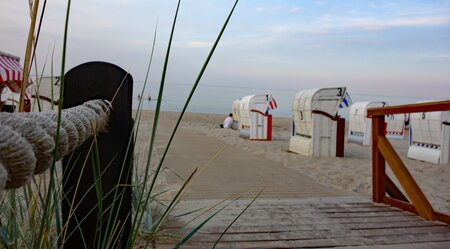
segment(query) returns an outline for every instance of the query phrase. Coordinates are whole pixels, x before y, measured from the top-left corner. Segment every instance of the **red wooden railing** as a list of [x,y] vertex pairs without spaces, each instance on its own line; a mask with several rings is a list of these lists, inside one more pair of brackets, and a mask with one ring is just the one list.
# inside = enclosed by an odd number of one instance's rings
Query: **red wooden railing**
[[[390,114],[412,113],[419,112],[446,111],[450,110],[450,101],[442,101],[438,102],[432,102],[417,104],[393,106],[378,108],[372,108],[368,109],[368,117],[372,118],[372,162],[373,202],[386,203],[404,210],[415,213],[428,220],[438,220],[450,224],[450,215],[438,212],[433,209],[430,203],[410,173],[407,168],[385,136],[385,115]],[[386,160],[406,194],[406,197],[386,174],[385,170]]]

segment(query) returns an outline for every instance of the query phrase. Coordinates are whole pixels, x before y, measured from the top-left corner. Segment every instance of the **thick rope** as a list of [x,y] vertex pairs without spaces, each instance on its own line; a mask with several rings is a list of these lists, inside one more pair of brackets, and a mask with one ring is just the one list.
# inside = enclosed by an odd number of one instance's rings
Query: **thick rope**
[[0,125],[0,136],[3,140],[0,144],[0,159],[2,164],[8,173],[8,176],[5,188],[7,189],[12,188],[17,188],[27,183],[33,174],[36,162],[36,158],[33,152],[32,145],[27,142],[21,135],[8,126],[4,125]]
[[110,102],[103,100],[91,100],[81,105],[71,108],[62,110],[60,131],[58,144],[55,144],[58,114],[53,111],[49,111],[37,113],[0,113],[0,194],[3,189],[17,188],[24,185],[28,182],[32,175],[44,172],[51,165],[53,156],[53,151],[56,151],[56,159],[60,160],[77,148],[92,135],[97,132],[106,132],[111,108]]
[[[68,138],[68,152],[73,152],[71,151],[75,150],[78,145],[79,136],[75,125],[74,122],[69,121],[67,117],[63,114],[61,117],[61,125],[62,129],[66,131]],[[52,111],[53,112],[44,112],[43,114],[49,118],[56,123],[58,118],[58,114],[57,113]]]
[[[35,120],[38,124],[50,137],[55,138],[57,129],[57,123],[42,113],[36,113],[38,112],[34,113],[20,113],[22,119],[23,118],[28,119]],[[57,147],[56,148],[57,155],[56,156],[57,160],[61,160],[68,152],[69,151],[68,136],[66,131],[61,124],[60,132],[59,137],[60,135],[59,143]]]
[[8,126],[18,133],[24,138],[26,139],[28,143],[32,145],[34,154],[35,154],[37,160],[34,173],[36,174],[44,172],[48,168],[52,162],[52,153],[55,147],[54,141],[37,123],[37,122],[31,119],[25,119],[18,115],[13,115],[9,113],[0,113],[0,124]]
[[65,112],[63,111],[64,114],[63,115],[69,119],[74,125],[77,131],[78,137],[78,143],[82,143],[88,138],[88,134],[81,118],[81,117],[78,116],[69,112]]

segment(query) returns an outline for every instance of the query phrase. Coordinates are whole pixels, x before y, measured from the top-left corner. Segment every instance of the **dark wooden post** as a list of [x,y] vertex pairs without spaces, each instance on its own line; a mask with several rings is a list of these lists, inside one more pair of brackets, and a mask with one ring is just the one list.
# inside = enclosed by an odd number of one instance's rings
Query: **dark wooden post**
[[267,128],[268,126],[267,133],[267,141],[272,141],[272,124],[273,122],[272,123],[273,118],[272,120],[272,115],[267,115]]
[[372,116],[372,163],[373,197],[373,201],[379,203],[383,202],[386,190],[385,175],[385,160],[378,148],[378,137],[381,136],[385,137],[385,120],[384,115],[380,115],[376,116]]
[[336,139],[336,157],[344,157],[345,136],[345,119],[338,116],[336,118],[337,125],[336,130],[337,128]]
[[[130,232],[131,224],[131,187],[132,149],[128,149],[132,135],[132,93],[133,81],[131,75],[119,67],[109,63],[101,62],[89,62],[71,69],[65,76],[63,107],[68,108],[82,104],[89,100],[100,98],[111,101],[115,95],[107,133],[99,133],[97,136],[100,167],[95,169],[94,157],[95,149],[90,149],[94,139],[89,139],[74,152],[72,156],[66,156],[63,160],[63,194],[62,208],[64,224],[67,230],[62,239],[65,248],[124,248]],[[101,183],[101,205],[99,205],[99,192],[94,185],[99,179]],[[101,172],[100,179],[96,176]]]

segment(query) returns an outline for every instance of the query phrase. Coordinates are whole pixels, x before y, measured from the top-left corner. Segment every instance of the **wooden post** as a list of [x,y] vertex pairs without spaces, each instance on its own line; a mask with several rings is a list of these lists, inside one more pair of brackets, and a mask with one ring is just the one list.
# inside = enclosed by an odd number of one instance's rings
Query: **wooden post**
[[336,157],[344,157],[345,133],[345,119],[338,116],[336,118],[337,125],[336,142]]
[[384,128],[385,124],[384,115],[379,116],[373,116],[372,119],[372,163],[373,197],[373,201],[379,203],[383,202],[383,197],[384,199],[386,188],[385,179],[385,160],[381,153],[378,149],[378,137],[380,136],[385,137],[385,132]]
[[267,118],[267,141],[271,141],[272,139],[272,115],[268,115]]
[[[68,108],[82,104],[89,100],[101,98],[111,101],[113,108],[110,118],[107,133],[99,133],[96,138],[100,164],[99,168],[95,168],[95,149],[92,149],[93,139],[91,138],[84,142],[73,154],[65,157],[63,161],[63,193],[62,208],[64,224],[66,228],[62,241],[64,248],[125,248],[131,227],[131,183],[132,149],[128,149],[128,144],[134,144],[130,140],[132,136],[132,77],[122,69],[112,64],[101,62],[88,62],[72,69],[66,73],[63,102],[63,107]],[[102,188],[95,188],[95,182],[100,183]],[[103,201],[99,202],[99,196]]]

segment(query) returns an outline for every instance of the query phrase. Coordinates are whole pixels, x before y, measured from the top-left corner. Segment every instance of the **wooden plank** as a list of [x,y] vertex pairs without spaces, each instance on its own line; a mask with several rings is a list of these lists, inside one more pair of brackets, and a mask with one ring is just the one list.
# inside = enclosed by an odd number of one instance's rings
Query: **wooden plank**
[[[417,214],[418,214],[417,210],[415,208],[412,204],[397,200],[389,197],[385,197],[384,200],[384,202],[388,204],[399,208],[412,213]],[[436,220],[443,222],[449,225],[450,225],[450,216],[446,214],[434,211],[433,213],[434,213]]]
[[371,202],[369,203],[353,203],[345,204],[347,203],[336,205],[324,205],[318,204],[313,206],[318,209],[334,208],[338,208],[355,207],[377,207],[380,205],[373,205],[375,204]]
[[[287,216],[275,217],[249,217],[241,216],[235,225],[246,225],[251,224],[264,226],[270,224],[284,225],[307,224],[339,224],[360,223],[371,222],[375,223],[379,222],[398,221],[412,221],[417,220],[417,217],[408,215],[400,216],[378,217],[375,216],[371,217],[358,217],[336,218],[327,218],[326,216],[318,215],[310,216],[312,215],[304,216]],[[231,223],[234,219],[234,217],[215,217],[213,223],[227,224]]]
[[[368,246],[353,246],[352,249],[425,249],[423,248],[430,249],[437,249],[450,248],[450,242],[446,241],[442,242],[417,242],[413,244],[409,243],[402,244],[386,245],[380,245],[376,246],[372,245]],[[348,249],[348,247],[336,247],[333,249]]]
[[[278,220],[288,219],[296,221],[302,221],[319,219],[327,219],[346,218],[344,217],[353,218],[361,218],[384,217],[395,217],[400,216],[409,217],[414,216],[411,214],[402,210],[389,210],[391,211],[369,212],[332,212],[319,214],[311,212],[307,212],[303,213],[299,212],[293,213],[275,213],[273,214],[269,213],[243,214],[240,218],[240,220],[251,220],[255,219],[264,220],[273,220],[274,222]],[[223,216],[217,216],[219,221],[231,221],[233,217],[237,217],[237,215],[225,215]]]
[[328,213],[355,212],[355,213],[360,212],[378,212],[395,211],[391,208],[384,206],[373,206],[371,207],[366,207],[358,208],[360,207],[352,208],[345,207],[339,208],[333,208],[321,209],[315,212],[325,213]]
[[[327,238],[327,239],[336,238],[361,237],[391,236],[398,235],[422,235],[422,236],[433,233],[447,233],[450,237],[450,229],[446,227],[430,227],[425,229],[423,228],[412,227],[408,228],[375,229],[357,230],[337,229],[330,231],[320,230],[322,231],[300,231],[274,232],[257,233],[227,234],[223,235],[221,241],[224,242],[251,241],[272,241],[295,240],[305,240]],[[221,234],[207,234],[203,233],[195,236],[195,242],[215,242],[220,235]]]
[[[299,212],[303,212],[306,210],[317,210],[314,212],[320,212],[335,209],[363,208],[372,209],[390,209],[391,207],[387,205],[382,206],[370,204],[371,205],[349,206],[342,206],[338,205],[328,206],[303,205],[285,205],[282,204],[278,205],[273,205],[267,206],[263,205],[259,206],[250,206],[247,212],[281,212],[286,211]],[[236,206],[230,205],[223,211],[235,212],[240,213],[239,211],[246,207],[242,205]],[[176,213],[184,213],[180,212],[177,211]]]
[[[323,208],[318,209],[313,205],[302,205],[298,206],[292,205],[288,205],[288,207],[283,207],[283,205],[268,205],[262,204],[258,206],[252,206],[242,215],[241,219],[247,218],[254,219],[274,220],[279,217],[279,218],[292,219],[301,222],[305,222],[304,216],[308,216],[307,220],[312,220],[312,217],[319,217],[315,219],[323,219],[329,216],[337,216],[332,213],[341,213],[345,214],[358,213],[397,212],[401,215],[401,210],[390,207],[386,205],[375,205],[371,204],[369,205],[363,204],[363,206],[359,205],[349,205],[345,204],[345,206],[341,207],[334,205],[325,205],[327,206],[319,205]],[[241,207],[237,208],[230,206],[220,212],[212,221],[213,223],[218,222],[229,222],[241,212]],[[182,219],[187,221],[199,215],[194,213],[187,216],[183,216]],[[202,217],[205,218],[209,215],[205,214],[200,217],[196,220],[202,220]],[[182,214],[181,210],[177,210],[173,215]],[[187,212],[189,210],[185,210],[183,213]],[[193,208],[192,204],[189,208]],[[369,215],[373,217],[377,215]],[[348,206],[354,206],[352,207],[346,207]]]
[[[382,204],[361,203],[357,204],[339,203],[322,203],[318,200],[295,206],[295,202],[283,201],[279,203],[261,200],[249,208],[229,229],[216,248],[275,248],[324,247],[369,246],[373,247],[380,246],[399,245],[403,246],[441,242],[450,244],[450,228],[439,222],[426,221],[407,212]],[[191,242],[182,248],[210,248],[243,207],[246,201],[232,204],[215,217],[193,237]],[[191,231],[194,224],[189,228],[176,229],[176,227],[164,230],[169,233],[187,234]]]
[[[331,208],[317,210],[312,208],[296,209],[282,208],[276,209],[278,208],[259,209],[255,210],[250,208],[241,216],[245,217],[247,216],[258,217],[267,217],[277,215],[277,216],[286,215],[304,215],[315,214],[319,213],[326,216],[329,214],[348,213],[368,213],[391,212],[401,212],[401,210],[387,207],[381,207],[371,206],[373,207],[353,208],[339,208],[335,207]],[[229,216],[234,217],[240,214],[240,209],[236,210],[224,210],[219,216]]]
[[[423,242],[438,242],[440,241],[445,242],[450,241],[450,233],[433,233],[431,234],[414,234],[396,235],[374,236],[331,238],[305,239],[305,240],[300,239],[288,240],[267,240],[263,241],[257,240],[220,242],[216,248],[290,248],[307,247],[312,248],[346,246],[371,245],[384,245],[403,244],[407,243],[412,244]],[[212,248],[213,243],[204,242],[206,243],[192,243],[193,248],[204,248],[207,246],[206,248]],[[182,247],[186,249],[190,247]]]
[[406,197],[395,184],[389,177],[390,176],[385,175],[386,190],[390,197],[406,202],[410,202],[409,201]]
[[373,192],[372,194],[374,202],[381,203],[385,195],[385,160],[378,148],[378,139],[380,136],[383,137],[385,136],[385,125],[384,116],[377,116],[372,118],[372,170]]
[[410,216],[414,215],[403,211],[390,211],[388,212],[374,212],[354,213],[335,213],[327,214],[327,217],[330,218],[337,218],[356,217],[384,217],[403,216]]
[[431,205],[414,179],[392,146],[387,139],[383,136],[378,136],[378,146],[379,150],[390,166],[393,172],[396,176],[412,203],[416,209],[420,216],[428,220],[433,220],[435,219]]
[[[276,225],[258,226],[251,224],[250,225],[238,226],[233,225],[227,232],[227,234],[261,233],[293,232],[294,231],[298,232],[307,231],[329,231],[335,229],[341,229],[344,227],[340,224],[309,224],[287,225]],[[426,222],[417,219],[413,221],[392,221],[377,223],[358,223],[346,224],[344,229],[353,230],[364,230],[393,229],[397,228],[401,229],[408,228],[419,228],[425,230],[434,227],[440,227],[449,228],[441,223],[431,222]],[[225,230],[227,223],[222,226],[207,226],[199,231],[200,234],[208,233],[209,234],[220,234]],[[172,233],[173,234],[186,234],[193,230],[190,228],[171,227],[173,228],[164,228],[164,230]]]
[[388,204],[399,208],[406,211],[416,214],[418,214],[418,213],[415,207],[411,204],[410,203],[399,200],[389,197],[386,196],[384,199],[384,202]]
[[436,219],[440,221],[448,224],[449,226],[450,224],[450,215],[438,212],[435,211],[434,214],[436,218]]
[[391,106],[379,108],[369,108],[367,112],[367,116],[370,117],[379,116],[383,116],[387,114],[398,114],[409,113],[422,112],[445,111],[450,110],[450,100],[445,101],[440,101],[423,103],[415,104],[403,105]]

